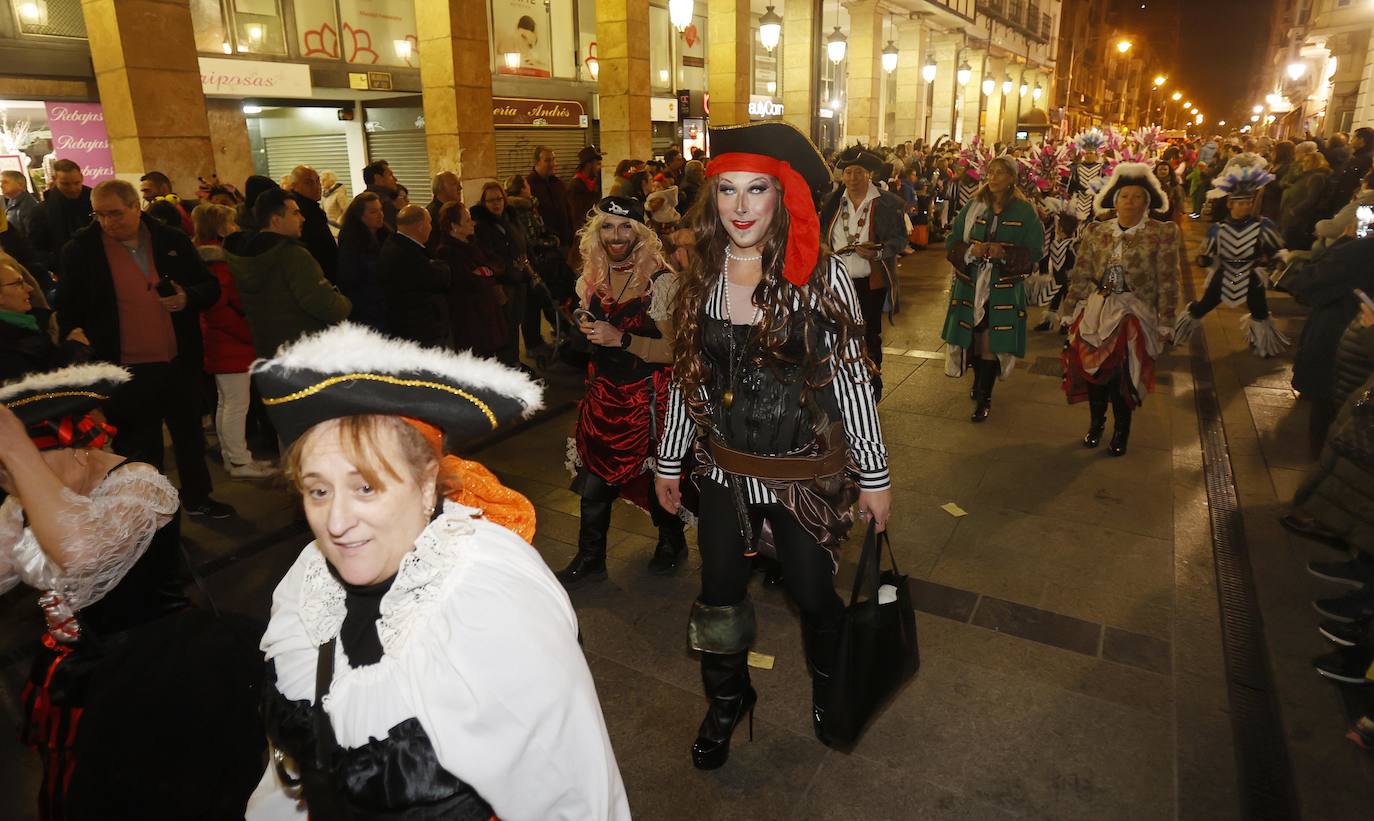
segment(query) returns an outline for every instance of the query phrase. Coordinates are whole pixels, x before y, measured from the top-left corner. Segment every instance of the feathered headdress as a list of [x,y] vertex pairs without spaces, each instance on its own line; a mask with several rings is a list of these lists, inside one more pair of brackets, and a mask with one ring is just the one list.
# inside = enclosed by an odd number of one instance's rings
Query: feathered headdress
[[1138,145],[1140,151],[1144,157],[1153,157],[1157,151],[1159,147],[1162,130],[1159,126],[1147,126],[1137,130],[1131,135]]
[[973,179],[981,181],[986,177],[987,165],[994,157],[993,151],[984,145],[981,135],[976,135],[970,142],[969,146],[960,152],[958,162],[959,166]]
[[1050,215],[1061,214],[1074,214],[1076,209],[1072,203],[1068,200],[1054,197],[1046,197],[1041,200],[1041,206],[1046,213]]
[[1101,153],[1108,148],[1108,138],[1102,131],[1096,128],[1092,128],[1079,133],[1074,139],[1074,144],[1079,152],[1094,151]]
[[1070,162],[1067,148],[1042,145],[1031,154],[1031,156],[1018,159],[1022,166],[1028,170],[1036,189],[1042,193],[1054,190],[1063,184],[1070,174]]
[[1275,175],[1267,170],[1267,161],[1255,153],[1246,152],[1232,158],[1220,173],[1212,180],[1213,188],[1205,194],[1208,199],[1227,197],[1238,199],[1254,198],[1264,186],[1275,179]]

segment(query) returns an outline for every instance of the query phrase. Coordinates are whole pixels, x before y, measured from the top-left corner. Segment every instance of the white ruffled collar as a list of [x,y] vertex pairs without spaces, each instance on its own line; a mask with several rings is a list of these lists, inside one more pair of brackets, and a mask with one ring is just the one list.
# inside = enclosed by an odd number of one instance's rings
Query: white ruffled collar
[[[442,599],[452,570],[460,555],[458,547],[461,538],[476,532],[471,519],[480,515],[481,511],[446,499],[442,514],[429,524],[417,538],[414,549],[403,557],[394,582],[381,600],[378,633],[384,654],[394,655],[403,647],[414,625]],[[345,616],[345,589],[329,570],[325,557],[313,541],[307,550],[299,611],[307,635],[314,645],[321,645],[338,635]]]

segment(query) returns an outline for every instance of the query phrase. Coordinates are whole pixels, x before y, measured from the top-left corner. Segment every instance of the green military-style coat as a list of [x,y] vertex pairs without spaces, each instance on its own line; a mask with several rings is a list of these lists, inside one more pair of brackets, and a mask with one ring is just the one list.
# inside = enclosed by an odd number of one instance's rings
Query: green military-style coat
[[[1026,346],[1026,300],[1023,281],[1043,256],[1044,229],[1033,206],[1024,199],[1016,198],[1008,202],[1000,216],[987,209],[982,209],[969,233],[969,241],[964,240],[966,220],[977,201],[970,201],[957,215],[946,240],[947,252],[955,271],[942,338],[946,343],[968,350],[972,347],[977,267],[968,265],[964,258],[970,242],[999,242],[1015,246],[1006,259],[991,262],[992,270],[988,300],[989,344],[991,352],[1024,358]],[[990,231],[995,216],[995,230]]]

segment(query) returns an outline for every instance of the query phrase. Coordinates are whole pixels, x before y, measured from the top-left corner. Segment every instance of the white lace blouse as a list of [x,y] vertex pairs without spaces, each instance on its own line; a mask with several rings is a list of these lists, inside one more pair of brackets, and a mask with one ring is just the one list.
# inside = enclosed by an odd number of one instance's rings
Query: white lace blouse
[[22,505],[17,496],[9,496],[0,507],[0,594],[20,583],[56,594],[69,616],[99,601],[113,589],[145,553],[155,533],[175,515],[179,504],[177,492],[155,468],[145,463],[131,463],[111,471],[87,497],[63,487],[63,499],[71,506],[63,521],[72,537],[62,546],[69,559],[64,569],[51,560],[40,546],[32,530],[24,525]]
[[[503,821],[629,819],[630,813],[592,679],[577,640],[577,619],[565,592],[533,548],[508,529],[475,517],[480,511],[448,501],[442,514],[423,531],[381,602],[378,629],[383,655],[379,663],[353,668],[340,642],[336,644],[335,677],[323,703],[341,747],[355,748],[387,736],[391,727],[416,717],[433,744],[440,765],[473,787]],[[339,634],[345,614],[345,592],[313,541],[302,553],[274,592],[271,620],[260,647],[275,665],[278,691],[289,700],[314,701],[318,647]],[[248,819],[298,818],[269,768],[249,807]]]

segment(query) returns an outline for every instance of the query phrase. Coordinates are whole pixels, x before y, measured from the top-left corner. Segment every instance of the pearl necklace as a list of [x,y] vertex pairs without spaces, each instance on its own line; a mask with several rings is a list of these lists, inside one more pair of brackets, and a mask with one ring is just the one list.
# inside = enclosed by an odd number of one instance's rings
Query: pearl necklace
[[725,247],[725,255],[728,260],[741,261],[757,261],[762,259],[762,253],[754,256],[742,256],[736,255],[731,249],[731,247],[728,243]]

